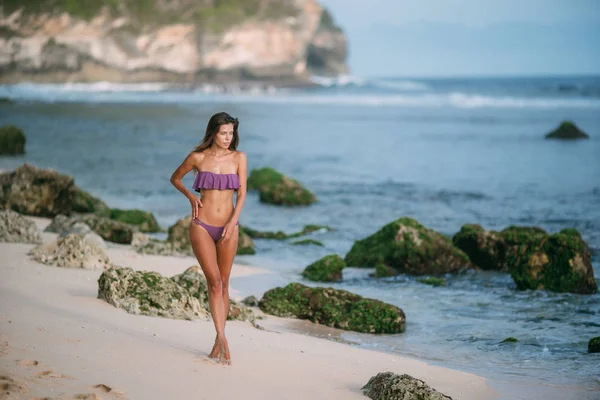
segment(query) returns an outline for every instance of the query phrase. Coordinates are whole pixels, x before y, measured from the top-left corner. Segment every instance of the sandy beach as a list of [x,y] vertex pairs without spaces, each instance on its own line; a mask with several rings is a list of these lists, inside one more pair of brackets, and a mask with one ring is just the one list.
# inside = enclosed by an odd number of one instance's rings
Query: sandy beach
[[[423,380],[437,390],[456,399],[492,399],[498,396],[483,377],[430,365],[417,360],[357,348],[344,344],[300,334],[285,332],[285,325],[295,322],[269,316],[258,322],[264,329],[258,329],[245,322],[227,322],[227,332],[232,354],[233,366],[221,366],[206,357],[214,339],[213,323],[209,321],[188,321],[132,315],[97,299],[97,280],[102,271],[51,267],[33,262],[26,254],[34,245],[0,243],[0,371],[4,388],[3,399],[63,398],[118,399],[364,399],[360,389],[372,376],[384,371],[407,374]],[[152,270],[171,276],[196,263],[195,259],[139,255],[127,246],[109,244],[108,255],[113,263],[141,270]],[[266,269],[235,264],[232,276],[241,279],[245,276],[270,273]],[[32,218],[41,229],[50,222],[46,219]],[[54,241],[55,234],[43,233],[44,242]],[[236,298],[236,288],[232,286],[232,298]]]

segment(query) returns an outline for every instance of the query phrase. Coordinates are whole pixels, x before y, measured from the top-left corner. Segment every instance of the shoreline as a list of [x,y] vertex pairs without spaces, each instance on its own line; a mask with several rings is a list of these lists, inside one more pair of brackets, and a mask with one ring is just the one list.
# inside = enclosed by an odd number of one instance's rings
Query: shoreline
[[[265,320],[257,320],[265,329],[257,329],[245,322],[231,321],[226,324],[234,363],[231,367],[220,367],[206,357],[214,337],[214,327],[211,321],[188,321],[133,315],[97,299],[97,279],[102,270],[71,270],[39,264],[29,259],[27,252],[34,246],[26,244],[0,243],[0,251],[7,256],[0,263],[3,278],[0,284],[3,308],[0,314],[0,360],[3,374],[16,378],[28,386],[28,396],[69,396],[78,393],[95,393],[103,398],[188,398],[192,396],[210,399],[224,398],[244,392],[244,398],[328,398],[332,399],[365,398],[359,389],[374,375],[387,370],[421,379],[438,391],[457,399],[493,399],[499,396],[486,379],[472,374],[432,365],[411,358],[358,348],[301,334],[286,332],[286,326],[300,321],[267,316]],[[149,269],[170,276],[198,263],[192,258],[141,255],[123,245],[110,244],[107,252],[111,262],[138,270]],[[271,273],[265,269],[236,263],[231,276],[237,280],[253,275]],[[41,230],[51,220],[43,218],[32,218]],[[53,240],[57,235],[43,232],[44,243]],[[238,297],[232,282],[232,298]],[[108,392],[100,385],[106,385],[113,389]]]

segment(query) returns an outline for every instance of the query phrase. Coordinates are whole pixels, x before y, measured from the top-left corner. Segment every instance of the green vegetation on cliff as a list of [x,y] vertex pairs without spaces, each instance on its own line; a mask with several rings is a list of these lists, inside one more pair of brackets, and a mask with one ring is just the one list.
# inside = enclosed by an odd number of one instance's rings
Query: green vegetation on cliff
[[[292,0],[182,0],[175,2],[168,2],[153,0],[31,0],[26,3],[25,11],[32,14],[50,12],[66,12],[74,16],[88,20],[99,14],[104,7],[113,16],[125,16],[138,23],[142,26],[167,24],[176,22],[181,23],[196,23],[208,30],[219,31],[232,24],[237,24],[248,19],[278,19],[297,15],[299,11]],[[4,0],[2,6],[4,13],[9,13],[24,6],[24,2],[20,0]]]

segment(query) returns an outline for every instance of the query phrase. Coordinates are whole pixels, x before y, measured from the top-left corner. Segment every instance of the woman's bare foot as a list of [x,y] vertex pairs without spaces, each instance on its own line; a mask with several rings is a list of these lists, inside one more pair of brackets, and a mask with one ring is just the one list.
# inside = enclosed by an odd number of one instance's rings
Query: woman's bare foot
[[213,347],[208,357],[211,358],[215,359],[219,358],[220,350],[219,342],[218,339],[218,335],[216,339],[215,337],[215,342]]
[[227,365],[231,365],[231,361],[228,344],[227,340],[224,338],[220,338],[218,339],[219,345],[219,352],[218,359],[220,364]]

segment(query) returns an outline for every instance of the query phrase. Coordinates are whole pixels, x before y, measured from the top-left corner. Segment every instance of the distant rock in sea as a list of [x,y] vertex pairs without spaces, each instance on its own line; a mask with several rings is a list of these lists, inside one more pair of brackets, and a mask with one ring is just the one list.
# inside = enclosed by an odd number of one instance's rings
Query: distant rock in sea
[[226,2],[169,2],[154,0],[146,1],[88,2],[84,7],[78,2],[42,0],[34,2],[5,2],[0,13],[0,55],[0,84],[26,80],[38,82],[159,82],[184,83],[261,81],[276,85],[312,84],[309,77],[313,74],[334,76],[347,73],[347,40],[342,30],[335,23],[330,13],[315,0],[272,0],[267,2],[255,0],[234,0]]
[[568,140],[577,139],[585,139],[589,138],[589,135],[579,129],[573,122],[569,121],[563,121],[555,130],[547,134],[545,138],[552,139],[570,139]]

